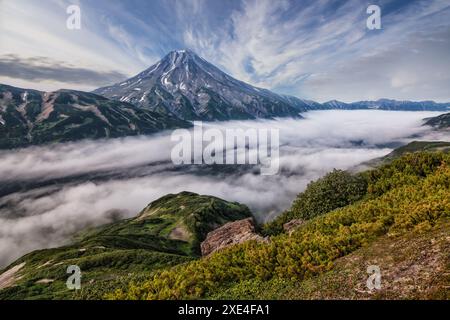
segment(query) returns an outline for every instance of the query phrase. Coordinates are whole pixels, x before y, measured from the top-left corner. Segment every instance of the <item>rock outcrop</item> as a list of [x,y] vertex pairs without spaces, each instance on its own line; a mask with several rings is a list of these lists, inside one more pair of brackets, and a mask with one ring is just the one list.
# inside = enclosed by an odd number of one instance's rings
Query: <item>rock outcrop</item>
[[227,247],[245,242],[251,240],[262,241],[266,241],[266,239],[256,233],[253,218],[245,219],[227,223],[219,228],[208,233],[206,238],[201,244],[201,251],[203,256],[209,255],[212,253]]
[[305,221],[301,219],[294,219],[290,221],[284,224],[283,223],[283,228],[285,232],[286,232],[290,235],[301,226],[305,223]]

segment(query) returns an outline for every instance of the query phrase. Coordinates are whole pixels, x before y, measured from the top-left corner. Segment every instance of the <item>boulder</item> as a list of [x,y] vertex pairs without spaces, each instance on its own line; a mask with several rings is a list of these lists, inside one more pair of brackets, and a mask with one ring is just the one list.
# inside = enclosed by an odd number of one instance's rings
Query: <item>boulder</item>
[[294,219],[290,221],[284,224],[283,223],[283,228],[285,232],[286,232],[290,235],[301,226],[305,223],[305,221],[301,219]]
[[206,256],[212,253],[227,247],[245,242],[251,240],[261,241],[265,241],[265,239],[256,233],[253,218],[249,218],[241,220],[228,223],[208,233],[206,238],[201,244],[201,250],[202,256]]

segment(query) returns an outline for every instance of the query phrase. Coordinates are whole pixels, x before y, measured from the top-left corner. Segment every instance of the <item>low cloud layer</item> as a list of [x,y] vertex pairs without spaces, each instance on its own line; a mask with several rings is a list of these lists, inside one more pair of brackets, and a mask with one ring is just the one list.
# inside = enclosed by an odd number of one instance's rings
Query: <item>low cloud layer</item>
[[[261,221],[269,219],[289,207],[295,196],[304,189],[309,181],[316,179],[334,168],[345,169],[353,168],[362,162],[385,155],[391,151],[392,147],[419,138],[436,140],[446,138],[422,126],[422,119],[437,114],[429,112],[346,111],[321,111],[305,113],[305,120],[282,119],[276,120],[236,121],[224,123],[208,123],[205,127],[226,128],[280,128],[280,161],[281,173],[273,176],[264,176],[242,169],[207,171],[200,167],[174,168],[170,161],[170,151],[174,144],[170,140],[170,132],[150,137],[136,137],[104,141],[71,143],[46,147],[36,147],[0,153],[0,183],[5,186],[15,181],[41,182],[43,186],[8,194],[0,199],[0,267],[31,250],[66,244],[74,233],[86,227],[105,223],[121,218],[134,216],[150,202],[168,193],[176,193],[184,190],[217,196],[232,201],[238,201],[248,205]],[[65,178],[79,176],[61,183],[44,185],[46,180]],[[103,175],[102,179],[95,178]]]
[[116,71],[108,71],[106,72],[72,66],[43,57],[23,58],[13,54],[0,57],[0,76],[16,79],[20,79],[30,81],[52,81],[75,84],[82,84],[86,85],[99,86],[117,82],[126,79],[126,75]]

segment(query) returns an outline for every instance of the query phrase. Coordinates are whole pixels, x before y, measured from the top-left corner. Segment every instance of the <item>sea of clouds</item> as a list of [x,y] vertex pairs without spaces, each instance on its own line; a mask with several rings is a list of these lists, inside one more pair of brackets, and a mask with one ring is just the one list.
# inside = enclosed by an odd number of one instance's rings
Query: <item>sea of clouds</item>
[[354,169],[363,162],[386,155],[395,147],[413,140],[449,140],[448,135],[432,131],[427,127],[422,126],[422,119],[440,114],[431,112],[402,112],[366,110],[362,111],[319,111],[304,113],[305,119],[282,119],[204,123],[204,128],[251,128],[280,129],[280,173],[272,176],[261,175],[253,170],[235,168],[223,171],[219,168],[204,170],[202,166],[195,166],[175,168],[170,160],[171,150],[175,143],[170,140],[171,131],[152,136],[98,141],[86,141],[0,152],[0,187],[20,183],[25,186],[20,191],[4,192],[0,200],[0,267],[4,266],[20,256],[35,249],[46,248],[67,244],[75,233],[86,227],[99,225],[123,218],[135,216],[150,202],[166,194],[187,191],[217,196],[230,201],[236,201],[248,205],[260,221],[270,219],[289,207],[296,195],[303,190],[309,182],[322,176],[333,169]]

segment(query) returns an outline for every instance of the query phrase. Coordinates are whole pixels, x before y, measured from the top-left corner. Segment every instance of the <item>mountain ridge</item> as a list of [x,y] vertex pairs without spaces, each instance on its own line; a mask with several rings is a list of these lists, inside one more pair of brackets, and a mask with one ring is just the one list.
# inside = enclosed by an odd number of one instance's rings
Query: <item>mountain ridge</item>
[[425,122],[424,125],[432,126],[438,130],[450,130],[450,113],[446,113],[440,115],[436,117],[428,118],[424,119]]
[[48,143],[72,141],[87,139],[111,138],[154,133],[165,129],[184,128],[190,127],[191,124],[172,115],[159,113],[155,111],[140,109],[129,103],[116,101],[91,93],[76,90],[62,89],[52,92],[45,92],[14,87],[0,84],[0,149],[8,149]]
[[358,101],[350,103],[347,103],[336,100],[331,100],[326,102],[321,105],[328,109],[356,110],[363,110],[368,109],[381,110],[404,111],[445,111],[450,109],[450,103],[438,103],[430,100],[422,101],[396,100],[391,99],[382,98],[373,101],[367,100]]

